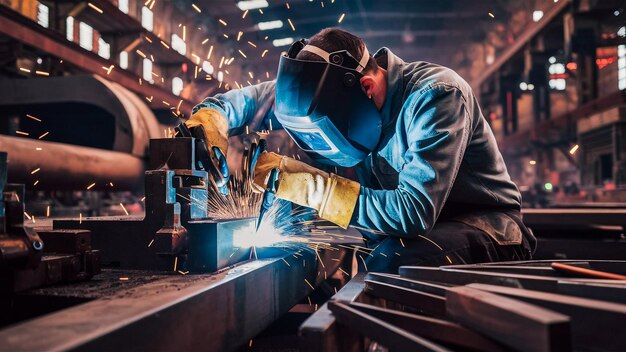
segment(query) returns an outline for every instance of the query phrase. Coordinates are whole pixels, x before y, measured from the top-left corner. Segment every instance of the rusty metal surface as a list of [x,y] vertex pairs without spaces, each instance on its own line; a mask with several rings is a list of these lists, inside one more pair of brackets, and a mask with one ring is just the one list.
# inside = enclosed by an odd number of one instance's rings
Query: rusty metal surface
[[[129,154],[105,150],[23,138],[4,136],[0,137],[0,150],[7,151],[9,155],[9,179],[13,182],[23,182],[32,184],[34,178],[30,171],[39,168],[45,171],[45,179],[37,185],[37,189],[74,190],[79,189],[83,190],[93,182],[97,184],[91,189],[104,188],[109,182],[113,182],[118,190],[130,190],[140,188],[144,167],[143,160]],[[35,148],[43,148],[39,151]]]
[[[7,351],[62,350],[115,351],[165,351],[184,350],[227,351],[239,347],[266,327],[289,308],[309,294],[310,289],[303,279],[313,282],[318,265],[288,265],[281,260],[292,256],[252,261],[240,264],[217,274],[174,276],[152,282],[36,319],[31,320],[0,331],[0,350]],[[305,254],[310,264],[315,261],[314,254]],[[37,331],[37,338],[33,338],[33,331]]]

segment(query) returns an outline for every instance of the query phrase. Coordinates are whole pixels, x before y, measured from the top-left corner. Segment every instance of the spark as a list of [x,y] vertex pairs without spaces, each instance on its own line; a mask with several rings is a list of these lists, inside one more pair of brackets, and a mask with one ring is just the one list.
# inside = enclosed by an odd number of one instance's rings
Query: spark
[[295,27],[292,22],[291,19],[288,18],[288,22],[290,26],[294,32],[296,31]]
[[32,115],[28,114],[26,114],[26,117],[30,118],[38,122],[41,122],[41,119],[39,119]]
[[206,44],[209,40],[209,38],[205,38],[201,43],[202,45]]
[[162,40],[160,41],[163,46],[168,49],[170,49],[170,47],[167,43]]
[[450,264],[454,264],[453,263],[449,256],[447,255],[445,256]]
[[115,66],[112,64],[107,70],[107,75],[109,75]]
[[227,22],[222,19],[217,20],[223,25],[226,26],[228,25]]
[[46,217],[49,217],[50,215],[50,208],[49,204],[46,208]]
[[30,73],[31,73],[31,70],[29,69],[24,68],[20,67],[19,70],[23,72]]
[[144,202],[146,197],[145,196],[141,198],[140,201],[143,202]]
[[36,147],[35,149],[38,151],[44,150],[40,147]]
[[420,237],[430,242],[441,250],[442,250],[444,249],[432,240],[422,235],[417,235]]
[[211,56],[213,49],[213,45],[211,45],[209,49],[209,51],[207,55],[207,60],[209,60]]
[[227,40],[229,37],[225,32],[223,35]]
[[152,39],[146,36],[144,36],[144,39],[150,43],[151,44],[153,43]]
[[290,6],[288,2],[286,2],[285,5],[288,10],[290,9]]
[[345,13],[342,13],[338,21],[338,23],[341,23],[343,20],[345,16]]
[[42,169],[39,168],[34,169],[32,172],[31,170],[31,174],[34,174],[40,171]]
[[347,276],[350,277],[350,275],[343,269],[339,267],[338,269]]
[[30,220],[31,220],[31,216],[25,211],[23,212],[26,217]]
[[262,52],[261,57],[263,58],[268,52],[268,50],[266,49]]
[[79,224],[82,224],[82,213],[79,213]]
[[122,281],[127,281],[130,279],[127,277],[120,277],[119,280]]
[[16,130],[15,133],[18,134],[26,136],[29,136],[29,133]]
[[290,265],[284,258],[281,258],[289,267]]
[[175,256],[174,265],[173,271],[176,271],[177,270],[178,258],[179,257]]
[[237,35],[237,36],[236,40],[239,41],[240,41],[241,37],[243,34],[242,30],[241,32],[240,30]]
[[254,43],[250,41],[246,42],[253,47],[257,48],[255,47],[257,47],[255,43],[254,45]]
[[126,215],[129,215],[128,211],[126,209],[123,204],[124,203],[119,203],[119,204],[124,211]]
[[358,256],[361,260],[364,266],[366,272],[367,271],[368,271],[366,263],[361,255],[358,255]]
[[41,71],[38,70],[34,72],[38,75],[44,76],[48,76],[51,74],[47,73],[49,72]]
[[252,80],[254,78],[253,75],[254,74],[250,71],[249,70],[248,74]]
[[88,2],[88,6],[94,10],[100,13],[101,14],[103,14],[103,10],[99,8],[95,5],[90,2]]
[[96,184],[97,183],[93,183],[91,184],[85,189],[89,190],[95,186]]
[[141,50],[137,49],[136,52],[136,53],[144,58],[148,58],[146,56]]
[[314,289],[314,288],[308,280],[308,279],[305,278],[304,280],[313,291]]
[[270,72],[266,71],[266,78],[270,79],[269,78],[269,73]]
[[154,242],[154,240],[153,238],[147,246],[148,248],[151,247],[151,246]]
[[405,247],[404,243],[402,239],[403,238],[399,238],[400,244],[401,242],[402,247]]
[[182,29],[182,40],[185,41],[186,41],[186,26],[183,26]]
[[495,18],[495,15],[491,12],[488,13],[488,14],[491,18]]
[[570,154],[573,155],[578,151],[579,147],[579,145],[577,144],[573,146],[569,151]]
[[199,13],[201,13],[201,9],[195,4],[192,3],[192,6],[194,9],[195,10]]
[[242,19],[246,17],[249,11],[250,10],[245,10],[242,15]]

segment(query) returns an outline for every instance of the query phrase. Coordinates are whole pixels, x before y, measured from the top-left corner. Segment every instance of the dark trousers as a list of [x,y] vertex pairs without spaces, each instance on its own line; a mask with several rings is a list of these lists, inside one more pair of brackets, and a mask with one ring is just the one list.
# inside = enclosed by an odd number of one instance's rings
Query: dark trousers
[[502,261],[523,260],[531,259],[536,242],[531,232],[522,223],[523,240],[521,245],[500,245],[486,233],[474,227],[460,222],[450,221],[438,221],[429,234],[415,238],[384,237],[379,241],[373,240],[368,242],[368,247],[374,249],[368,254],[361,252],[357,253],[360,271],[365,261],[366,271],[394,273],[398,274],[398,268],[403,265],[434,266],[452,265]]

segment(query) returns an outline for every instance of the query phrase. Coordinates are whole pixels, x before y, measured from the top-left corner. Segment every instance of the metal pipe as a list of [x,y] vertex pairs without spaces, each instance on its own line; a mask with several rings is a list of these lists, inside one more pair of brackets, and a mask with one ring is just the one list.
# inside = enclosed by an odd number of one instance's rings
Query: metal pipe
[[0,151],[8,151],[8,181],[14,183],[24,183],[29,189],[56,190],[83,190],[95,183],[89,190],[135,190],[141,187],[145,168],[145,164],[143,160],[130,154],[93,148],[22,138],[6,136],[0,136]]

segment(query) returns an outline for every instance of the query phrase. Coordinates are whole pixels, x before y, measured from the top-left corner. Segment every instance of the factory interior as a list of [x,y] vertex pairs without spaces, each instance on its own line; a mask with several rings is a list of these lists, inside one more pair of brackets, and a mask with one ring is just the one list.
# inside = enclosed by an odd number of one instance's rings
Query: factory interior
[[0,0],[0,352],[73,351],[375,351],[626,351],[626,147],[626,39],[626,0]]

